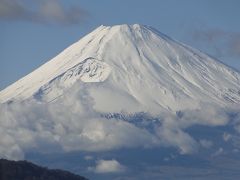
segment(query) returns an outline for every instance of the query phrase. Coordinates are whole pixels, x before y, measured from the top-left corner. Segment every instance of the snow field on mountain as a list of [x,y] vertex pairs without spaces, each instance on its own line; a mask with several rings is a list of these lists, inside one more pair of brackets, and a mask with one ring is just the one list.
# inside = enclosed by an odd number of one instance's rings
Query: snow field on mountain
[[[240,103],[240,77],[239,73],[221,63],[198,51],[175,41],[152,28],[136,24],[134,25],[121,25],[110,27],[101,26],[65,50],[57,56],[36,70],[0,92],[0,101],[3,102],[18,100],[19,101],[36,98],[41,101],[51,102],[62,96],[65,91],[78,81],[82,81],[90,84],[88,93],[91,94],[96,106],[100,104],[111,104],[111,97],[116,102],[122,104],[117,111],[125,111],[127,110],[121,102],[138,106],[152,113],[157,113],[160,111],[169,111],[175,113],[176,111],[188,109],[197,109],[201,102],[212,103],[224,106],[238,104]],[[103,95],[99,95],[95,87],[101,91]],[[105,113],[110,106],[106,106]],[[104,105],[100,108],[103,110]],[[104,99],[104,103],[100,102]]]

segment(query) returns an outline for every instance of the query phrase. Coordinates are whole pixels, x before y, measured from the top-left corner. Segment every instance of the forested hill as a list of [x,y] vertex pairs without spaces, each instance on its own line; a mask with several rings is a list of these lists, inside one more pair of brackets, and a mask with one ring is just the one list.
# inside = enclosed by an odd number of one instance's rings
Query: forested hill
[[25,161],[11,161],[3,159],[0,159],[0,180],[87,180],[86,178],[63,170],[51,170],[47,168],[38,166],[32,163]]

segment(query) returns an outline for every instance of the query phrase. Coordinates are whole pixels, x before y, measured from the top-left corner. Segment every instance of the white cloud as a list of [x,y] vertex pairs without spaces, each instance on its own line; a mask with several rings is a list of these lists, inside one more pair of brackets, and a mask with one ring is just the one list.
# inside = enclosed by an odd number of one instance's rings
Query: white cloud
[[1,135],[0,142],[0,157],[3,158],[16,160],[21,159],[24,157],[24,154],[20,147],[18,145],[14,138],[7,134],[3,133],[2,128],[0,128],[0,137]]
[[212,142],[204,140],[197,141],[185,130],[189,127],[196,125],[217,126],[227,124],[229,120],[228,116],[219,108],[208,106],[202,110],[184,111],[180,118],[172,114],[161,113],[159,116],[159,121],[155,121],[150,129],[148,125],[151,120],[145,120],[143,124],[137,125],[133,122],[114,118],[108,119],[101,116],[101,113],[94,109],[94,102],[84,88],[75,90],[73,86],[73,91],[70,91],[57,102],[47,104],[31,100],[24,102],[5,104],[0,104],[0,136],[5,138],[0,139],[0,157],[6,157],[9,159],[20,159],[24,158],[24,152],[38,151],[42,153],[47,152],[54,152],[89,151],[94,152],[111,150],[123,148],[146,147],[173,147],[178,148],[181,154],[186,154],[198,152],[199,145],[206,147],[210,147]]
[[220,147],[217,151],[212,154],[213,158],[214,157],[218,156],[224,153],[224,151],[222,147]]
[[175,147],[179,149],[181,154],[187,154],[196,152],[198,148],[198,144],[197,143],[190,135],[186,133],[182,130],[178,128],[169,127],[163,126],[158,129],[158,135],[161,140],[161,144],[166,146],[169,147]]
[[213,146],[213,145],[212,141],[203,139],[202,138],[199,142],[201,146],[205,148],[209,148]]
[[88,119],[80,120],[81,124],[80,126],[75,128],[71,127],[73,131],[69,131],[66,135],[60,137],[59,141],[65,151],[81,150],[90,151],[98,151],[115,149],[123,147],[132,147],[149,145],[150,146],[153,144],[154,138],[150,133],[145,130],[140,129],[129,123],[122,121],[114,119],[109,120],[102,118],[97,118],[95,119]]
[[[25,21],[44,24],[53,24],[68,25],[81,23],[86,18],[87,14],[87,12],[77,5],[66,8],[59,0],[50,0],[34,1],[12,0],[11,1],[7,0],[0,0],[0,20],[15,21]],[[35,8],[30,8],[32,4]]]
[[183,114],[181,118],[180,117],[180,122],[177,124],[180,124],[182,128],[184,128],[189,127],[193,125],[197,125],[216,126],[221,126],[226,125],[229,121],[229,117],[227,113],[228,109],[218,106],[214,104],[213,104],[204,103],[200,104],[198,109],[194,110],[187,110],[183,111]]
[[87,155],[83,158],[87,161],[94,159],[93,156]]
[[225,142],[229,141],[232,137],[232,135],[228,133],[224,132],[223,135],[223,139]]
[[91,171],[94,171],[96,173],[117,173],[124,172],[126,169],[126,167],[120,164],[117,160],[113,159],[111,160],[98,160],[96,163],[96,167],[91,167],[87,168]]
[[99,114],[87,108],[78,101],[68,100],[66,97],[64,100],[58,103],[48,104],[43,104],[33,101],[9,104],[11,105],[0,105],[0,135],[5,138],[0,140],[0,157],[6,157],[9,159],[20,159],[24,158],[24,152],[27,151],[52,152],[59,151],[105,151],[125,147],[129,148],[134,147],[149,147],[155,145],[157,138],[146,130],[139,128],[132,124],[122,120],[101,118]]

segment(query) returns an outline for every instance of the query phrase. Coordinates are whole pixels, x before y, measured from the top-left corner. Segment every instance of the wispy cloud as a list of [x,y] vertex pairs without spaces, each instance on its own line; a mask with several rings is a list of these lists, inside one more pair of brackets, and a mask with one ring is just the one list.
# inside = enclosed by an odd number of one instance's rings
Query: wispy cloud
[[192,37],[195,42],[197,42],[204,43],[213,48],[214,48],[216,55],[221,56],[240,57],[240,32],[231,32],[225,31],[221,29],[195,29],[192,33]]
[[[9,21],[26,21],[35,23],[46,24],[52,24],[67,25],[78,24],[84,21],[87,16],[88,13],[83,9],[79,6],[76,6],[64,7],[59,0],[47,0],[35,1],[29,2],[31,1],[15,0],[0,0],[0,20]],[[35,8],[31,8],[29,4],[32,4]]]

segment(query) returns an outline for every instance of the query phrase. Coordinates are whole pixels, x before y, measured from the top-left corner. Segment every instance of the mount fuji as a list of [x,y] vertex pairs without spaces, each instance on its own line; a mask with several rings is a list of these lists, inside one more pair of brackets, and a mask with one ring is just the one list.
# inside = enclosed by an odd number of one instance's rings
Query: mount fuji
[[207,55],[182,43],[178,42],[163,34],[151,27],[137,24],[129,25],[106,26],[101,26],[66,49],[61,53],[37,69],[0,92],[0,103],[22,102],[23,101],[34,100],[43,103],[55,103],[67,93],[74,91],[82,91],[88,98],[78,100],[90,105],[96,111],[107,113],[118,112],[122,111],[131,113],[144,111],[156,114],[162,111],[167,112],[175,112],[188,109],[197,109],[201,103],[216,104],[223,107],[240,105],[240,73]]
[[232,68],[197,50],[170,38],[151,27],[135,24],[131,25],[101,26],[66,49],[61,53],[37,69],[0,92],[0,158],[12,159],[16,160],[25,159],[41,165],[59,169],[66,169],[93,179],[157,179],[222,179],[226,178],[239,179],[240,155],[240,73]]

